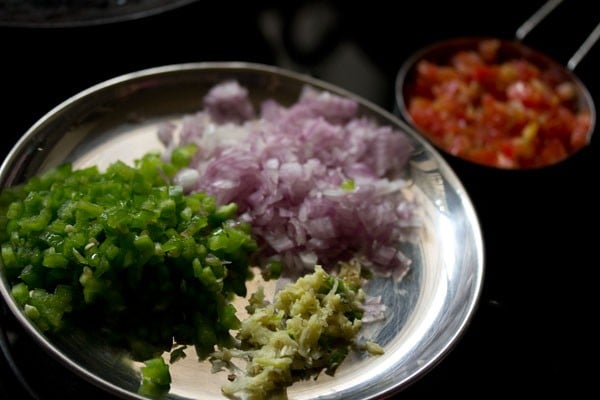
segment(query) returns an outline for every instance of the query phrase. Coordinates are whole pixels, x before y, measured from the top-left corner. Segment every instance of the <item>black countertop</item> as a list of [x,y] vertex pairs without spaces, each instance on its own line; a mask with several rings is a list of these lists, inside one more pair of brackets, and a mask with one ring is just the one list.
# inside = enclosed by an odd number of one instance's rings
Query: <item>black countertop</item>
[[[394,111],[394,80],[403,61],[419,47],[447,37],[476,34],[511,38],[520,24],[544,2],[540,0],[526,2],[511,0],[499,2],[413,2],[409,5],[375,1],[353,5],[335,1],[314,2],[296,1],[281,7],[278,2],[208,5],[201,1],[145,18],[92,26],[45,28],[0,27],[0,65],[3,130],[0,155],[3,159],[22,134],[43,115],[64,100],[86,88],[114,76],[159,65],[203,61],[248,61],[277,65],[310,74],[360,94],[389,111]],[[599,216],[593,190],[598,182],[597,134],[590,145],[571,160],[551,168],[520,174],[473,171],[456,162],[452,164],[473,200],[483,231],[486,258],[484,284],[478,308],[463,337],[438,365],[396,397],[408,399],[434,395],[491,397],[521,394],[539,396],[563,394],[575,398],[592,387],[597,350],[594,317],[598,315],[593,274],[595,267],[594,228]],[[9,315],[4,315],[2,329],[7,331],[20,371],[14,371],[7,359],[0,357],[0,399],[32,399],[19,381],[19,374],[30,383],[41,399],[57,397],[74,377],[57,372],[61,368],[36,353]],[[571,0],[561,6],[525,40],[564,63],[598,22],[598,7],[588,2]],[[575,71],[598,102],[600,45],[589,53]],[[84,394],[80,387],[61,398],[107,398],[91,389]]]

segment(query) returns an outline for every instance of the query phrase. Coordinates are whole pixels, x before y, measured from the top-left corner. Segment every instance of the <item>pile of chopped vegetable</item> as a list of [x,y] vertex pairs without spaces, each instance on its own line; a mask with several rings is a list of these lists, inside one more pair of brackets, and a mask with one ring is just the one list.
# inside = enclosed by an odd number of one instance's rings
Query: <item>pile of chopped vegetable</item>
[[542,167],[560,161],[588,144],[591,115],[588,110],[580,109],[576,86],[552,69],[544,69],[522,58],[501,59],[499,40],[482,40],[477,49],[459,51],[450,55],[446,61],[436,62],[424,59],[417,64],[415,81],[409,84],[410,89],[407,97],[408,111],[415,124],[422,129],[432,142],[449,153],[473,162],[494,167],[509,169]]
[[[70,164],[64,164],[19,186],[5,189],[0,198],[0,233],[2,270],[12,286],[12,296],[40,330],[55,333],[74,327],[97,333],[102,339],[129,351],[134,360],[149,360],[173,349],[175,358],[182,353],[179,346],[194,345],[200,359],[214,351],[214,345],[231,345],[231,330],[239,327],[236,311],[230,301],[235,295],[246,296],[246,282],[251,276],[250,259],[257,248],[248,225],[236,222],[236,204],[216,205],[215,198],[199,192],[185,196],[181,187],[169,184],[170,179],[181,166],[187,164],[195,149],[189,146],[175,150],[170,163],[163,162],[158,154],[148,153],[131,167],[118,160],[101,173],[96,167],[74,170]],[[168,383],[163,371],[147,381],[160,390]],[[156,370],[161,362],[155,360],[147,366],[148,371]]]
[[334,265],[338,261],[363,255],[365,265],[383,274],[404,275],[411,261],[399,250],[399,243],[407,239],[419,223],[414,213],[415,205],[405,193],[411,185],[402,176],[413,147],[406,133],[359,115],[359,104],[354,100],[306,86],[295,104],[285,106],[271,99],[261,104],[260,114],[255,111],[247,90],[236,81],[228,81],[214,86],[204,99],[204,109],[185,117],[180,127],[175,124],[163,125],[157,134],[168,148],[193,143],[199,148],[188,168],[184,168],[175,177],[187,191],[202,191],[215,196],[219,204],[236,203],[259,243],[263,264],[275,261],[282,263],[287,273],[299,275],[310,271],[315,264]]
[[[273,304],[265,303],[263,292],[259,291],[252,295],[248,309],[250,316],[243,321],[237,335],[241,341],[237,349],[225,348],[213,354],[211,360],[216,371],[225,367],[235,372],[232,381],[223,385],[223,394],[230,396],[243,393],[247,399],[257,400],[270,398],[274,395],[278,395],[294,382],[305,379],[315,378],[323,371],[332,376],[352,348],[362,348],[373,354],[383,354],[383,349],[372,341],[360,346],[356,343],[358,334],[362,326],[361,321],[365,295],[361,288],[361,275],[360,263],[341,263],[339,277],[330,275],[319,265],[315,266],[313,273],[305,275],[276,293]],[[231,361],[236,358],[246,360],[248,364],[243,372]]]

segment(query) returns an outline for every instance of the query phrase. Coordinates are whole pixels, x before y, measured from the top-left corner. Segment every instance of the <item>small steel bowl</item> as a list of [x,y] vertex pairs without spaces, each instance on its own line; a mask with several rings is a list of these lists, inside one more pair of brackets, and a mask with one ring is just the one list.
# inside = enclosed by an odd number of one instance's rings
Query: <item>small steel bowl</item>
[[[504,168],[485,165],[453,155],[449,150],[435,144],[431,138],[430,134],[417,126],[409,112],[409,103],[413,92],[417,66],[420,61],[427,60],[438,65],[446,65],[451,57],[461,50],[476,50],[482,40],[497,40],[500,44],[497,55],[497,63],[517,59],[523,59],[530,62],[545,71],[550,71],[562,81],[572,82],[576,90],[576,100],[575,111],[587,111],[590,116],[590,126],[587,133],[587,143],[589,144],[596,125],[596,108],[591,94],[579,78],[570,70],[543,53],[533,49],[516,40],[508,40],[486,37],[459,37],[440,41],[427,46],[413,54],[403,63],[397,75],[395,88],[397,112],[425,138],[431,142],[454,166],[458,157],[466,164],[476,164],[485,168]],[[542,168],[566,160],[580,152],[581,148],[567,154],[567,157],[552,163],[532,168]]]

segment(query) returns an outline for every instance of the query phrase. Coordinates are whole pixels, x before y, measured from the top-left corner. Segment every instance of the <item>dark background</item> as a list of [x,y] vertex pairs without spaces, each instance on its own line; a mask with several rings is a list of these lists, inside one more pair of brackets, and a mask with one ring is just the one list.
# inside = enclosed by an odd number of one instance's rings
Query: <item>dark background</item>
[[[205,61],[249,61],[277,65],[313,75],[362,95],[389,111],[394,111],[394,80],[404,60],[421,46],[452,36],[482,35],[512,38],[519,25],[541,5],[544,1],[429,1],[394,2],[293,1],[289,2],[198,2],[145,18],[89,26],[41,28],[0,26],[0,88],[2,128],[0,155],[3,159],[22,134],[43,115],[64,100],[101,81],[141,69],[175,63]],[[438,365],[396,397],[410,399],[436,395],[478,397],[568,395],[570,399],[595,388],[598,355],[596,255],[598,139],[595,134],[591,145],[563,164],[537,171],[509,173],[469,168],[455,160],[450,160],[473,200],[483,230],[486,260],[483,290],[476,313],[463,337]],[[0,399],[31,399],[20,380],[25,379],[41,398],[103,398],[92,388],[75,385],[74,380],[24,336],[9,315],[4,312],[0,328],[8,334],[19,371],[14,371],[10,362],[0,357]],[[564,63],[600,20],[596,2],[567,0],[549,17],[524,41]],[[594,48],[575,70],[596,101],[600,101],[600,44]]]

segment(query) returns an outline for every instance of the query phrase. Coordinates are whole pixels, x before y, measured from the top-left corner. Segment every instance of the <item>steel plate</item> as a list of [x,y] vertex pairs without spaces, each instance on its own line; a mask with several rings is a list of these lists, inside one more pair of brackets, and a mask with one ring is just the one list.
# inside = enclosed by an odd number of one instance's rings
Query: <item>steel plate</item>
[[[256,104],[267,98],[274,98],[285,104],[293,104],[305,84],[358,100],[362,114],[407,132],[414,142],[415,149],[409,164],[408,174],[419,202],[423,225],[416,241],[403,249],[413,260],[410,272],[400,281],[381,277],[370,281],[365,289],[369,295],[380,295],[388,310],[385,320],[365,325],[362,334],[379,342],[385,348],[385,354],[375,357],[353,355],[346,359],[333,377],[322,375],[316,380],[299,382],[288,389],[289,399],[368,399],[386,397],[401,390],[432,368],[451,350],[467,327],[477,305],[483,281],[484,261],[482,237],[476,213],[460,181],[436,150],[411,128],[394,116],[371,103],[344,90],[307,76],[270,66],[245,63],[192,63],[160,67],[128,74],[99,84],[67,100],[41,118],[16,144],[0,168],[0,187],[12,186],[63,162],[70,161],[77,167],[95,164],[103,166],[118,159],[129,162],[150,150],[162,150],[156,135],[156,127],[165,120],[177,121],[184,115],[200,110],[202,97],[214,84],[233,77],[248,88]],[[8,281],[2,276],[0,291],[12,312],[37,343],[68,368],[112,395],[129,399],[140,398],[136,393],[139,382],[139,366],[130,362],[119,352],[90,342],[85,333],[59,338],[51,338],[41,333],[27,319],[11,297]],[[211,374],[209,362],[199,362],[193,355],[170,366],[173,381],[169,399],[223,399],[219,386],[228,379],[225,373]]]

